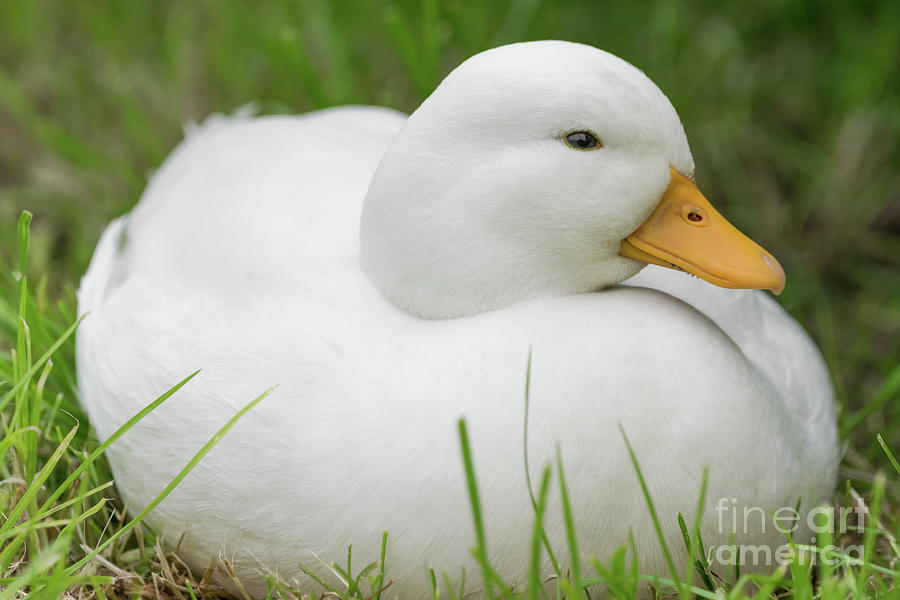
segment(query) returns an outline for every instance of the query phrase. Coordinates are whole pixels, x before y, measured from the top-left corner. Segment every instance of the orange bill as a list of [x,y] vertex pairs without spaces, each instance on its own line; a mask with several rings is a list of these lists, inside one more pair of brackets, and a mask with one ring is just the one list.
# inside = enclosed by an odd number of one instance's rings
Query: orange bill
[[716,285],[728,288],[769,289],[779,295],[785,286],[785,275],[781,266],[773,256],[734,227],[712,206],[692,181],[670,168],[671,181],[658,206],[643,225],[621,242],[620,255],[644,262],[685,271]]

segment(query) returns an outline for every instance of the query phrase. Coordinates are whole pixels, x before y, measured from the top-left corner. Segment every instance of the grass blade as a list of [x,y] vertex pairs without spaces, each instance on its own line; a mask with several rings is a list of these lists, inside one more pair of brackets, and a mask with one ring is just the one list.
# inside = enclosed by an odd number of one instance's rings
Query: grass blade
[[95,449],[51,494],[41,507],[40,512],[44,512],[50,504],[60,497],[103,452],[119,439],[136,424],[147,415],[168,399],[198,374],[199,370],[192,373],[146,406],[127,421]]
[[[532,349],[529,347],[526,370],[526,376],[524,400],[523,447],[525,475],[528,492],[534,513],[537,514],[538,505],[534,493],[530,472],[529,445],[528,441],[529,437],[530,393],[532,365]],[[561,578],[561,574],[559,564],[553,551],[543,527],[543,523],[540,519],[537,524],[541,529],[541,538],[554,569],[557,578]]]
[[158,504],[162,502],[224,436],[244,415],[272,392],[276,387],[271,387],[248,403],[242,408],[211,437],[167,486],[139,513],[127,524],[117,531],[104,542],[100,544],[91,552],[71,566],[66,569],[67,573],[72,574],[88,563],[91,559],[143,520]]
[[888,459],[890,463],[898,474],[900,476],[900,465],[894,455],[887,446],[882,437],[881,434],[877,434],[876,437],[878,443],[881,447]]
[[900,364],[898,364],[890,373],[881,387],[873,399],[871,400],[860,410],[846,418],[840,428],[840,434],[842,438],[846,438],[858,426],[870,416],[885,407],[889,401],[897,399],[900,394]]
[[77,424],[69,432],[57,447],[41,469],[29,484],[25,494],[21,497],[0,528],[0,536],[6,533],[15,526],[17,522],[31,502],[35,499],[41,488],[49,477],[55,466],[67,449],[78,429]]
[[541,547],[545,536],[543,525],[543,520],[547,503],[551,471],[549,467],[545,467],[542,475],[539,494],[535,509],[535,522],[533,534],[529,567],[529,584],[527,594],[528,600],[537,600],[539,591],[543,590],[541,581],[540,564]]
[[573,515],[561,457],[561,451],[557,444],[556,453],[556,463],[559,481],[562,507],[567,541],[570,557],[571,581],[575,589],[579,590],[583,588],[581,573],[581,557],[578,547]]
[[458,422],[458,429],[464,465],[466,480],[476,537],[476,546],[474,550],[475,557],[481,568],[487,598],[494,598],[493,579],[493,573],[488,561],[486,539],[482,509],[478,490],[470,444],[465,420],[461,418]]
[[673,581],[680,597],[684,600],[688,600],[689,594],[680,580],[671,554],[668,548],[659,518],[654,505],[646,482],[628,437],[623,427],[619,423],[619,428],[627,449],[629,456],[638,478],[643,495],[649,510],[652,522],[660,544],[660,547],[671,575]]
[[44,365],[50,358],[69,338],[75,331],[85,316],[82,316],[65,331],[42,355],[16,382],[0,399],[0,412],[4,409],[9,402],[31,379]]

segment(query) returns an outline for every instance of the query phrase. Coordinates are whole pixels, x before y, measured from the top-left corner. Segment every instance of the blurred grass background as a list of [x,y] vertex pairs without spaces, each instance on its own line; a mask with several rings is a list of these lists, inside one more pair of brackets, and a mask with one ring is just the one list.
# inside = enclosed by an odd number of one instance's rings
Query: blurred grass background
[[[844,469],[863,476],[885,460],[873,437],[882,432],[889,447],[900,448],[900,210],[900,2],[815,2],[768,0],[753,3],[548,1],[405,0],[384,3],[337,0],[159,2],[151,0],[81,2],[39,0],[0,2],[0,265],[16,264],[15,220],[23,208],[34,212],[30,271],[46,275],[47,297],[61,299],[60,310],[74,312],[73,293],[104,224],[135,204],[147,179],[182,136],[182,123],[256,101],[263,112],[296,113],[338,104],[382,104],[410,112],[457,63],[480,50],[512,41],[553,38],[584,42],[611,51],[643,69],[670,98],[682,117],[694,153],[701,190],[734,222],[783,261],[789,284],[779,301],[807,327],[826,355],[842,406],[842,428],[852,439]],[[0,348],[15,338],[3,333]]]

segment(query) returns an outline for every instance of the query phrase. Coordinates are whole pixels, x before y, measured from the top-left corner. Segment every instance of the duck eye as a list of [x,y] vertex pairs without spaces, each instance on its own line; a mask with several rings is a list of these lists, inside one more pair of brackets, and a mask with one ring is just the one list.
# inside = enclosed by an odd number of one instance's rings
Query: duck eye
[[586,131],[577,131],[567,134],[565,137],[565,141],[568,146],[577,150],[588,150],[597,148],[602,146],[596,136],[590,132]]

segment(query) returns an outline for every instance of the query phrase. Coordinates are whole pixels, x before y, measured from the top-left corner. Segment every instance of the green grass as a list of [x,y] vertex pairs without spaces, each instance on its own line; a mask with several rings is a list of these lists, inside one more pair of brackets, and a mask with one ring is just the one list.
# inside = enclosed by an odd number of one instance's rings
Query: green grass
[[[38,0],[0,3],[0,382],[0,455],[0,600],[40,587],[42,596],[127,597],[141,590],[167,597],[216,597],[216,588],[199,573],[191,573],[140,524],[123,515],[102,453],[76,400],[72,333],[76,321],[74,293],[103,225],[135,204],[149,175],[180,139],[182,122],[256,101],[264,112],[294,113],[341,103],[384,104],[409,112],[459,60],[487,47],[521,39],[561,38],[589,43],[620,55],[646,71],[678,108],[693,148],[700,187],[739,226],[782,260],[789,279],[780,303],[808,329],[823,351],[837,387],[842,435],[847,444],[839,502],[852,502],[857,491],[880,516],[863,536],[871,553],[860,565],[843,558],[837,567],[816,569],[798,562],[751,588],[745,575],[724,596],[819,598],[898,597],[897,547],[900,471],[900,218],[900,2],[822,3],[775,0],[725,5],[711,0],[617,4],[590,1],[504,0],[497,2],[410,0],[379,4],[336,0],[159,2],[147,0],[96,3]],[[624,552],[587,573],[557,573],[558,594],[603,578],[614,597],[629,598],[642,578]],[[689,565],[673,565],[671,580],[657,584],[673,595],[711,597],[700,574],[689,587],[685,573],[704,570],[702,553]],[[334,571],[355,585],[343,593],[364,597],[381,585],[382,564],[352,575],[349,564]],[[563,493],[561,460],[536,483],[533,500],[537,515],[545,510],[548,494]],[[577,548],[577,532],[570,531],[568,548],[550,548],[536,520],[533,562],[550,550],[560,557]],[[477,456],[468,455],[470,492],[477,498]],[[436,564],[435,586],[444,598],[459,595],[444,585]],[[684,528],[687,547],[701,545],[695,533]],[[74,567],[106,543],[96,560]],[[497,594],[509,586],[489,577]],[[35,214],[33,221],[19,219],[24,208]],[[273,595],[291,593],[273,581]],[[476,549],[492,543],[479,537]]]

